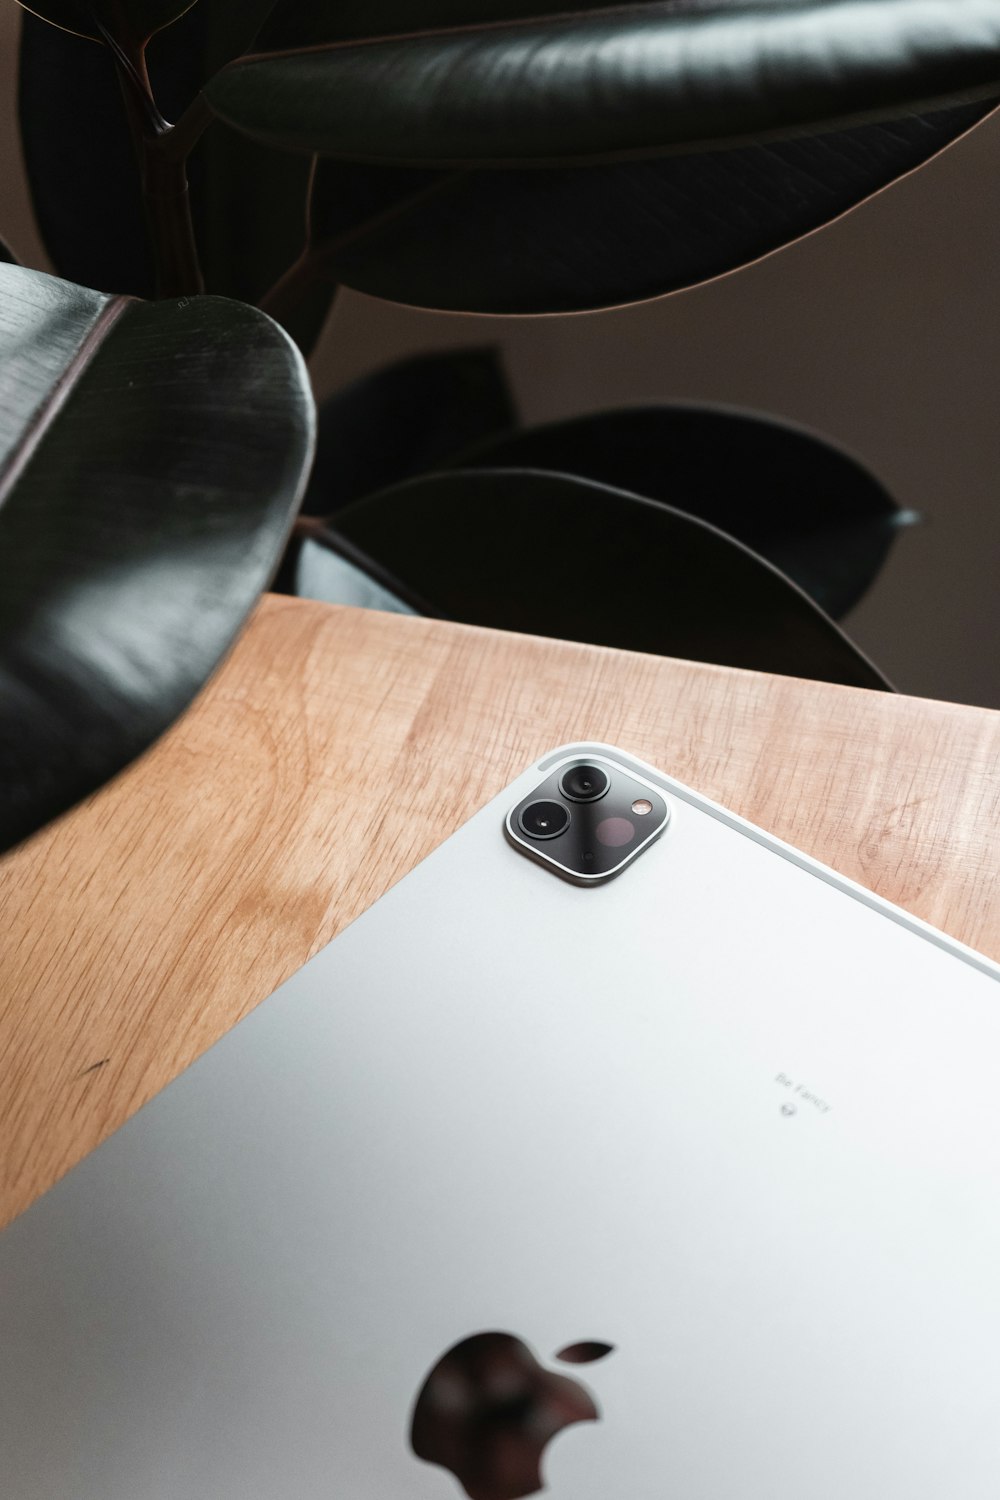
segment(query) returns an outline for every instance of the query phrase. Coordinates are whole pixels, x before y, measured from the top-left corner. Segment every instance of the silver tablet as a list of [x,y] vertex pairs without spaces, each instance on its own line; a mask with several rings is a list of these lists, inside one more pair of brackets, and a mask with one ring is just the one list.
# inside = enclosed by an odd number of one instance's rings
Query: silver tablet
[[0,1492],[9,1500],[518,1500],[545,1487],[556,1500],[998,1500],[1000,1468],[1000,969],[619,750],[571,744],[537,763],[0,1236]]

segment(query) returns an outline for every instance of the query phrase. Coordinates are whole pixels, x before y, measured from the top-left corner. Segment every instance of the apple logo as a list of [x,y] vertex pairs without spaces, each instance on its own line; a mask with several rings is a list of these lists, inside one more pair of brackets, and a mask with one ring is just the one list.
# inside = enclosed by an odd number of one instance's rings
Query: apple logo
[[[484,1332],[463,1340],[447,1351],[428,1374],[415,1404],[410,1435],[412,1450],[421,1459],[452,1472],[471,1500],[521,1500],[544,1489],[541,1468],[545,1447],[561,1431],[574,1423],[596,1421],[601,1414],[587,1388],[568,1376],[545,1369],[525,1343],[507,1332]],[[555,1358],[570,1364],[589,1364],[610,1354],[614,1346],[597,1342],[581,1342],[564,1348]]]

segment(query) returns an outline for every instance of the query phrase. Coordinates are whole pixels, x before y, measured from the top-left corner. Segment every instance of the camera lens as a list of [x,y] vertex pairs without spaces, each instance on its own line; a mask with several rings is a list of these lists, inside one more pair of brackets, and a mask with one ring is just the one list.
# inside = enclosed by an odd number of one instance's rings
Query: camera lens
[[534,839],[550,839],[562,834],[570,823],[570,811],[559,803],[545,800],[530,804],[520,814],[518,820],[522,832]]
[[610,783],[608,775],[600,768],[590,765],[579,765],[566,771],[560,781],[560,789],[563,795],[573,802],[592,802],[600,799],[608,790]]

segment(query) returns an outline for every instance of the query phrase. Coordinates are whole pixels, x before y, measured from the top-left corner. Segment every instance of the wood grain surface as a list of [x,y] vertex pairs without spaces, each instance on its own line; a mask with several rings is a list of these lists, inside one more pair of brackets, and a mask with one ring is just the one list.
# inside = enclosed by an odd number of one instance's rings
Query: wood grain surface
[[399,617],[269,597],[230,659],[190,713],[144,760],[78,810],[0,862],[0,1224],[24,1208],[540,754],[574,738],[617,742],[974,947],[1000,959],[1000,713]]

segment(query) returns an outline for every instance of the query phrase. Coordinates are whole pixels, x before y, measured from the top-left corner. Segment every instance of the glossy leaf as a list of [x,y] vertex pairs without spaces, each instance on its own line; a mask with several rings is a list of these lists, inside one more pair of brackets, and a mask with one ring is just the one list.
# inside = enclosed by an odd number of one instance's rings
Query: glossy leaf
[[836,218],[946,146],[989,111],[977,105],[807,139],[582,169],[449,174],[382,169],[323,161],[316,178],[312,220],[315,274],[382,298],[423,307],[504,314],[572,311],[611,306],[684,289],[759,259]]
[[817,436],[787,423],[745,412],[693,405],[609,411],[510,434],[464,452],[453,461],[458,467],[534,469],[572,474],[665,502],[734,536],[789,576],[831,615],[838,619],[859,600],[882,566],[900,527],[916,519],[912,512],[900,510],[883,486],[857,462]]
[[342,283],[373,296],[424,307],[503,314],[561,312],[615,305],[681,290],[759,259],[848,211],[898,177],[918,167],[977,123],[993,106],[978,104],[803,139],[581,169],[442,173],[373,168],[320,159],[314,181],[310,227],[313,284]]
[[[525,314],[601,307],[668,293],[744,265],[823,225],[931,157],[990,111],[990,100],[915,112],[903,103],[998,78],[999,0],[735,0],[724,8],[693,1],[620,7],[541,0],[434,0],[402,0],[342,0],[335,7],[283,0],[260,35],[257,58],[230,66],[208,88],[215,106],[243,128],[284,144],[332,152],[317,172],[312,204],[309,290],[326,280],[420,307]],[[832,118],[888,108],[897,118],[831,130]],[[777,128],[798,130],[798,139],[760,140]],[[277,59],[266,52],[314,48]],[[516,158],[528,168],[497,165]]]
[[181,713],[223,656],[276,566],[306,478],[313,447],[313,406],[302,358],[279,328],[247,306],[211,298],[149,304],[108,297],[20,268],[0,267],[0,788],[0,849],[9,846],[101,784],[145,748]]
[[133,45],[144,43],[150,36],[177,20],[196,0],[29,0],[21,0],[24,8],[55,26],[95,40],[100,39],[100,30],[95,24],[95,17],[116,40]]
[[[414,11],[412,2],[384,7],[384,19],[397,18],[393,34],[378,36],[371,16],[364,38],[234,61],[207,86],[208,101],[230,124],[272,145],[374,164],[437,167],[585,164],[783,132],[811,130],[879,112],[890,118],[913,105],[948,99],[965,90],[1000,95],[1000,0],[747,0],[706,6],[703,0],[638,0],[630,6],[581,6],[532,19],[499,20],[477,1],[464,7],[465,23],[442,28]],[[286,32],[281,10],[273,24]],[[336,37],[336,11],[327,18]]]
[[442,465],[457,451],[488,437],[510,431],[516,420],[513,398],[496,351],[486,348],[453,350],[407,359],[370,374],[329,398],[320,410],[316,460],[303,506],[307,513],[324,516],[361,497]]
[[588,481],[536,471],[467,471],[424,477],[354,504],[335,516],[336,530],[452,618],[481,625],[867,687],[886,687],[885,679],[819,607],[771,565],[722,532],[669,506]]

